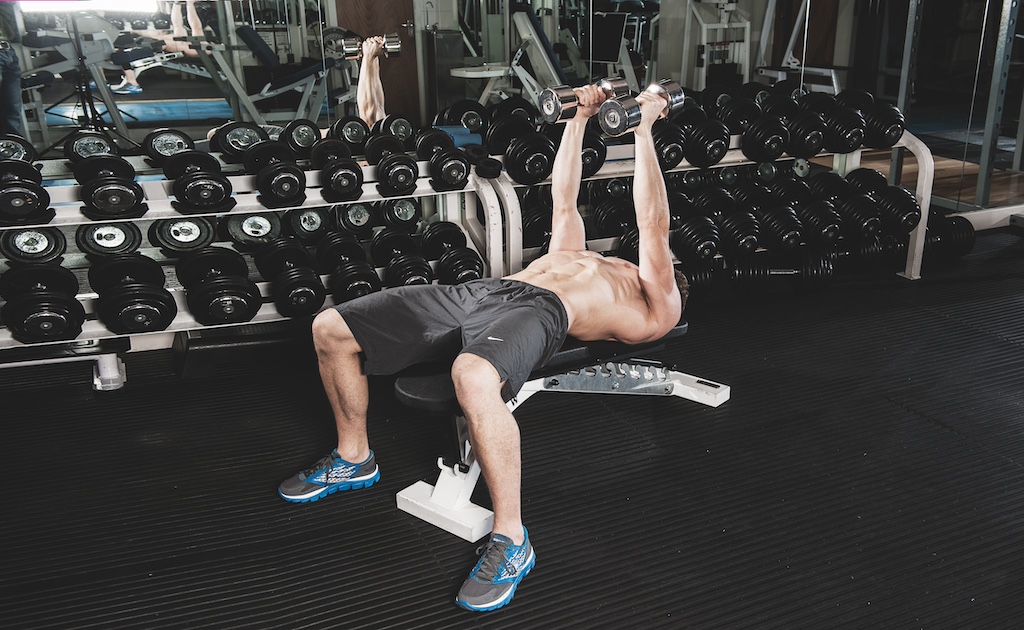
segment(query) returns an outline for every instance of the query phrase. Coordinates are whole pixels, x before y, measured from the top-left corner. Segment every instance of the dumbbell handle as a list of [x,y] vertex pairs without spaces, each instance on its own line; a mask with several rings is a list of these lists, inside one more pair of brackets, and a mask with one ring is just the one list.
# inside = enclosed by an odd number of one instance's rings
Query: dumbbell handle
[[[362,54],[362,47],[363,39],[355,36],[349,36],[342,39],[342,48],[346,60],[355,60],[360,58]],[[398,33],[390,33],[382,36],[384,39],[384,45],[383,50],[385,57],[400,53],[401,49],[401,40]]]
[[[637,99],[627,93],[604,102],[599,111],[598,117],[600,125],[605,133],[612,136],[618,136],[623,134],[639,125],[641,118],[641,109]],[[665,102],[665,106],[662,112],[662,117],[667,117],[669,113],[683,107],[685,96],[682,89],[677,82],[665,79],[656,83],[652,83],[645,89],[646,93],[661,97]]]
[[[544,89],[538,97],[538,108],[544,121],[550,123],[567,120],[575,116],[578,103],[578,99],[575,88],[563,85]],[[628,94],[628,85],[624,78],[617,77],[607,77],[594,84],[601,89],[609,99]]]

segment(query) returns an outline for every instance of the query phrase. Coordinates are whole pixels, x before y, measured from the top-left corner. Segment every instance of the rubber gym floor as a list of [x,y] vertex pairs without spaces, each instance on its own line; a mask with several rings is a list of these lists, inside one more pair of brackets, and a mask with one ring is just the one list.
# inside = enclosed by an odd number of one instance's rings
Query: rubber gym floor
[[[392,400],[389,379],[374,380],[369,433],[383,471],[380,484],[304,505],[287,504],[276,495],[276,484],[326,453],[333,445],[333,428],[303,322],[282,346],[225,349],[180,374],[170,350],[127,355],[128,383],[119,392],[93,393],[89,364],[63,364],[0,371],[4,480],[2,624],[5,628],[901,628],[1013,628],[1022,623],[1024,408],[1024,243],[1010,233],[982,233],[973,252],[954,266],[928,265],[916,283],[893,276],[839,279],[819,293],[694,300],[686,315],[691,329],[679,347],[659,354],[679,370],[732,385],[732,400],[716,410],[678,399],[540,393],[516,412],[523,434],[524,513],[539,559],[508,607],[483,616],[458,609],[451,601],[475,560],[476,547],[396,510],[395,492],[419,479],[432,480],[444,443],[443,422],[409,412]],[[489,501],[481,483],[477,501]]]

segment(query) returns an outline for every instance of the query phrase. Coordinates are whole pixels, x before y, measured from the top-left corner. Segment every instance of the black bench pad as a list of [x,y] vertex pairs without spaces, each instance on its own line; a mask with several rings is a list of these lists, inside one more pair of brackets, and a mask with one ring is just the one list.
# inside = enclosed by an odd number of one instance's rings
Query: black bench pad
[[[529,380],[545,377],[588,366],[635,357],[640,353],[655,351],[680,339],[687,331],[687,322],[681,322],[658,341],[634,345],[610,341],[584,342],[569,338],[549,362],[531,373]],[[429,366],[417,366],[399,375],[394,386],[397,399],[407,406],[438,414],[456,414],[460,412],[448,364],[436,364]]]

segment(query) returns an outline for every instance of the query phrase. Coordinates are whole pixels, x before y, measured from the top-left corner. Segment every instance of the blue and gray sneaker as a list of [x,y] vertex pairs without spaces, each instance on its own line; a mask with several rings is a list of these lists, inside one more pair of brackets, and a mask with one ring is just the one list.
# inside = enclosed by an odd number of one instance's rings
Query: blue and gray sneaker
[[112,94],[123,95],[133,95],[142,94],[143,90],[141,86],[137,84],[126,83],[124,86],[118,88],[112,89]]
[[289,501],[299,503],[312,502],[330,494],[340,491],[370,487],[381,478],[372,450],[367,460],[355,464],[343,460],[335,449],[327,456],[321,459],[308,469],[283,482],[279,487],[280,496]]
[[514,545],[511,539],[501,534],[492,534],[488,542],[479,549],[480,559],[461,588],[455,600],[457,605],[472,611],[491,611],[502,607],[510,602],[520,581],[528,574],[535,564],[535,553],[524,526],[525,541],[521,546]]

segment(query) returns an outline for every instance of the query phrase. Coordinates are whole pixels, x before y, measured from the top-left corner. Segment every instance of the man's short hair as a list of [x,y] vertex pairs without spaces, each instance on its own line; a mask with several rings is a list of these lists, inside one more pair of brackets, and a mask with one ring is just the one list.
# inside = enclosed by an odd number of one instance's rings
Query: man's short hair
[[676,283],[681,299],[681,312],[685,310],[686,305],[689,293],[689,284],[686,276],[682,272],[677,269],[674,270]]

